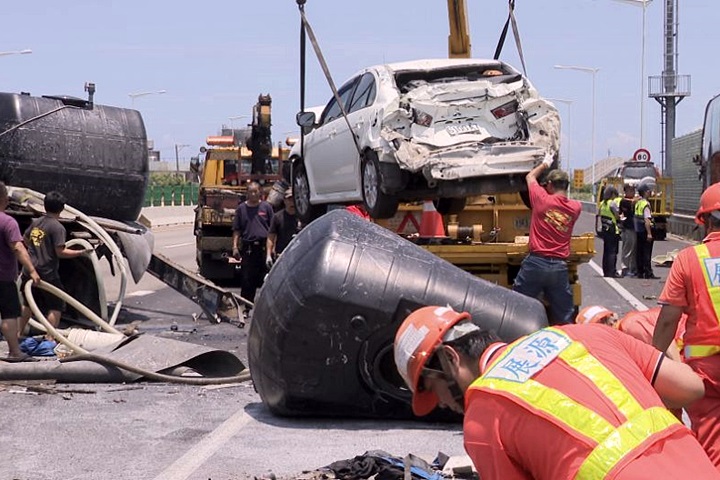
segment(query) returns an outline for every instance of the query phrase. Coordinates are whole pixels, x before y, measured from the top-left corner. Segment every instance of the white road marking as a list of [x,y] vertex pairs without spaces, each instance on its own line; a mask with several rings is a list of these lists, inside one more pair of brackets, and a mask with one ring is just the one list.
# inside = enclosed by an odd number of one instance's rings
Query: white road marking
[[252,418],[241,409],[210,433],[167,468],[156,477],[155,480],[182,480],[186,479],[210,458],[245,426]]
[[[645,304],[634,296],[626,289],[619,284],[614,278],[602,277],[605,281],[627,301],[632,306],[639,311],[645,311],[649,309]],[[588,262],[589,266],[602,276],[603,272],[601,267],[592,260]]]
[[151,290],[137,290],[139,291],[132,292],[126,295],[126,297],[135,297],[146,296],[155,293],[155,291]]
[[178,244],[168,245],[162,248],[164,248],[168,249],[181,247],[188,246],[194,244],[194,242],[185,242],[187,243],[182,243]]

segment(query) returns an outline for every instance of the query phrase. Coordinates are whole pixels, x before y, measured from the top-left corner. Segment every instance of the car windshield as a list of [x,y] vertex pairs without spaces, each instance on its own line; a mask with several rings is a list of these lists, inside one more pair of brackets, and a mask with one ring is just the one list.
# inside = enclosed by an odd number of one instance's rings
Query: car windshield
[[465,66],[442,69],[424,70],[405,71],[399,72],[395,75],[395,80],[401,92],[406,93],[420,86],[430,83],[449,83],[463,81],[489,80],[493,83],[511,83],[522,79],[519,73],[503,71],[499,65],[490,68],[489,66],[467,65]]
[[642,165],[629,165],[624,167],[622,171],[622,177],[626,179],[642,179],[647,177],[651,177],[655,178],[657,173],[653,164],[644,164]]

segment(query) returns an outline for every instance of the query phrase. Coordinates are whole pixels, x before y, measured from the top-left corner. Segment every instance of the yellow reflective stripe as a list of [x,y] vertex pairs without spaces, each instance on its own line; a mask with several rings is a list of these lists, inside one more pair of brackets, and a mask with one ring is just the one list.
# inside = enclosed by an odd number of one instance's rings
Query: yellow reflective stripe
[[695,252],[698,258],[705,282],[716,316],[716,321],[720,321],[720,286],[714,286],[706,267],[705,262],[706,259],[711,258],[709,250],[706,244],[700,244],[694,247]]
[[529,380],[522,384],[502,379],[495,378],[483,380],[481,376],[473,385],[502,392],[507,392],[523,400],[536,410],[543,412],[554,419],[587,437],[597,443],[601,442],[615,431],[614,426],[604,418],[592,410],[568,397],[564,394],[553,388],[545,386],[534,380]]
[[575,478],[577,480],[585,480],[604,479],[608,474],[627,454],[635,449],[651,436],[679,423],[678,419],[666,409],[661,407],[651,407],[624,423],[595,447],[592,452],[584,461],[580,467]]
[[642,412],[643,408],[627,390],[620,380],[606,367],[588,352],[586,348],[581,343],[575,342],[562,352],[559,356],[572,368],[592,381],[597,387],[617,408],[626,418],[630,418]]
[[686,358],[691,358],[706,357],[714,355],[720,352],[720,346],[704,345],[688,345],[684,347],[684,354]]
[[[570,429],[594,441],[597,445],[583,463],[576,478],[583,480],[587,479],[602,478],[626,456],[651,435],[658,433],[679,422],[672,414],[662,407],[655,407],[645,410],[612,372],[588,352],[584,345],[571,339],[560,329],[547,328],[569,339],[572,343],[560,353],[559,357],[571,368],[592,382],[623,415],[627,420],[617,428],[602,416],[559,391],[531,379],[521,383],[500,378],[478,378],[471,387],[505,392],[522,400],[536,410],[544,413],[560,426],[565,425]],[[499,358],[491,363],[486,371],[507,357],[513,346],[525,338],[512,343]]]

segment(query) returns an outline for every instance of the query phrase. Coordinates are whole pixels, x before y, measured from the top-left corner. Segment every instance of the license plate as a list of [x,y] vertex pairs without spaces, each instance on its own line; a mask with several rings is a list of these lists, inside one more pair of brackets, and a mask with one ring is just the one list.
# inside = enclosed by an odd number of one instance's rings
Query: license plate
[[451,125],[446,127],[447,133],[452,136],[463,134],[481,132],[482,128],[479,124],[475,123],[466,123],[468,124],[456,125]]

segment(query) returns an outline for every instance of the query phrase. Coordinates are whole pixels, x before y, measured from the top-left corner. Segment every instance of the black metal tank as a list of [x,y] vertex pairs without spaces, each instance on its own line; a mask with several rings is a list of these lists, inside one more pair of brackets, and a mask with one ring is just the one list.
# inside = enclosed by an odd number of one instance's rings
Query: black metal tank
[[396,330],[410,312],[424,305],[450,305],[456,310],[470,312],[474,322],[486,329],[493,329],[507,342],[548,325],[545,310],[540,302],[471,275],[386,229],[342,210],[335,210],[312,222],[290,243],[273,267],[256,299],[248,340],[248,358],[253,381],[264,403],[274,414],[292,416],[338,416],[411,418],[410,395],[395,367],[392,348]]
[[146,130],[139,111],[95,104],[75,97],[38,97],[27,94],[0,93],[0,180],[9,185],[28,188],[44,193],[57,189],[66,197],[69,204],[89,215],[124,221],[135,221],[142,207],[148,180],[148,155]]

